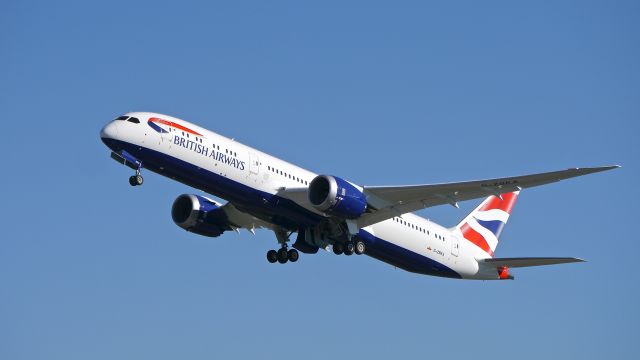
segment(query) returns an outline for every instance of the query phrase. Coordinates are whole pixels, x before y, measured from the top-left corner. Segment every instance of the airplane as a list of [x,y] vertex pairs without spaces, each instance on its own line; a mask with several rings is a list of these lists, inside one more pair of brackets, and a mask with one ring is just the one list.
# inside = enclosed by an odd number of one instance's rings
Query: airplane
[[[130,112],[116,118],[100,130],[101,141],[111,150],[111,158],[132,169],[135,173],[128,179],[131,186],[143,185],[142,170],[146,169],[227,201],[223,204],[207,196],[195,194],[180,194],[172,204],[171,215],[176,225],[192,233],[209,237],[217,237],[228,231],[268,229],[274,233],[280,248],[266,252],[269,263],[297,262],[300,253],[315,254],[321,249],[340,255],[364,254],[412,273],[459,279],[496,280],[514,279],[509,269],[516,268],[578,262],[583,259],[568,257],[512,257],[500,258],[494,256],[502,232],[521,190],[579,176],[614,169],[620,166],[587,167],[519,176],[460,182],[396,186],[361,186],[334,175],[317,174],[188,122],[171,116],[149,112]],[[448,228],[412,213],[421,209],[447,204],[457,207],[459,202],[479,198],[485,199],[456,226]]]

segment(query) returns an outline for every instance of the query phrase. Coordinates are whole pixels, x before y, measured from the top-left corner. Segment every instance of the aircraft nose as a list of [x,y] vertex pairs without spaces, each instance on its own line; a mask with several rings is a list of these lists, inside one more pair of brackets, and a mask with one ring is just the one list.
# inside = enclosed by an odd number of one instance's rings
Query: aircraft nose
[[116,122],[117,121],[113,121],[104,126],[100,132],[100,136],[103,140],[106,139],[116,139],[118,135],[118,126]]

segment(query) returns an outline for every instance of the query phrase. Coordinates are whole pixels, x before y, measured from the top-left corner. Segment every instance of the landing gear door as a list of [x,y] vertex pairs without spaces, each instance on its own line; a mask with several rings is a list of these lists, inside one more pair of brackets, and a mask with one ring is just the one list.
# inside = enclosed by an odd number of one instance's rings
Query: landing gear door
[[260,166],[259,157],[256,153],[251,152],[249,155],[250,155],[249,168],[251,176],[252,175],[258,175]]
[[451,255],[456,256],[456,258],[459,254],[459,247],[460,245],[459,240],[457,236],[451,236]]

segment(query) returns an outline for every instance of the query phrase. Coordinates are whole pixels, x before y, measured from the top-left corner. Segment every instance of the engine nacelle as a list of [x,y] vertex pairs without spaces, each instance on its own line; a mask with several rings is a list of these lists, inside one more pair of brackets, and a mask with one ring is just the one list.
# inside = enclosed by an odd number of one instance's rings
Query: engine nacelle
[[363,192],[347,181],[337,177],[325,175],[320,175],[313,179],[309,186],[309,200],[315,208],[327,214],[346,219],[355,219],[359,217],[366,211],[367,203],[366,197]]
[[173,221],[180,227],[190,232],[209,237],[217,237],[227,230],[231,230],[227,216],[217,203],[211,200],[201,196],[189,194],[182,194],[173,203],[171,212]]

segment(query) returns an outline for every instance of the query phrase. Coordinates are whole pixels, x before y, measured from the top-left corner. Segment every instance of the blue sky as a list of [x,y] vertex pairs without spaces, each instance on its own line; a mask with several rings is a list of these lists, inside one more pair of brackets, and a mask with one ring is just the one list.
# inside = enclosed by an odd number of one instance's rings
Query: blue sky
[[[639,358],[636,342],[639,314],[637,210],[639,201],[640,7],[637,1],[353,2],[199,2],[36,2],[8,0],[0,12],[0,107],[3,159],[0,258],[0,359],[229,358],[389,358],[493,356],[506,353],[521,358]],[[465,180],[594,165],[621,164],[623,169],[524,191],[501,238],[497,256],[579,256],[589,263],[515,271],[516,282],[460,281],[413,275],[366,257],[303,256],[298,263],[279,267],[266,263],[265,252],[276,244],[272,233],[229,233],[217,239],[200,238],[173,225],[168,211],[175,197],[193,190],[150,173],[139,189],[128,186],[130,171],[111,160],[97,133],[109,119],[133,110],[161,112],[181,117],[317,172],[334,174],[364,185],[407,184]],[[448,206],[428,209],[419,214],[452,226],[478,203],[471,200],[458,210]]]

